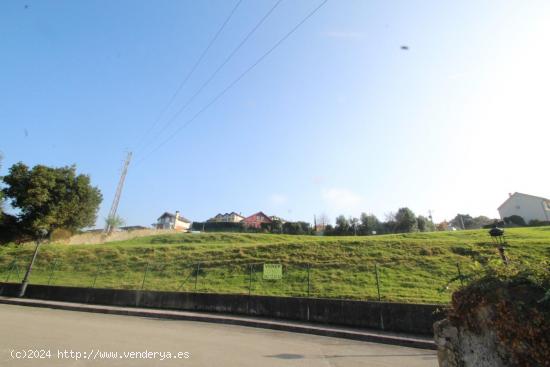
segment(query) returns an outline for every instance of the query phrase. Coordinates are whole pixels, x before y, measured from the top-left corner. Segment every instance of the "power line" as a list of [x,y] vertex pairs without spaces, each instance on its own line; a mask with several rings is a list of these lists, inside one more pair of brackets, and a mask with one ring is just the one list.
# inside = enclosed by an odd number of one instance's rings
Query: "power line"
[[137,144],[135,149],[138,149],[141,145],[146,137],[151,133],[157,124],[161,121],[163,116],[172,104],[177,96],[186,84],[200,64],[210,49],[231,19],[239,6],[243,0],[238,0],[215,34],[206,47],[202,52],[200,56],[170,98],[168,102],[161,111],[157,118],[147,131],[139,140]]
[[[217,68],[196,91],[185,103],[161,128],[150,141],[150,144],[157,139],[165,130],[169,128],[174,121],[194,100],[210,83],[222,69],[226,65],[257,30],[280,4],[283,0],[277,0],[276,2],[248,33]],[[149,145],[145,144],[144,149]]]
[[137,165],[144,161],[145,159],[158,150],[172,139],[183,129],[191,123],[216,102],[228,91],[238,83],[244,76],[250,72],[295,32],[310,18],[328,2],[328,0],[324,0],[309,13],[267,51],[243,72],[220,92],[208,103],[182,125],[171,135],[157,146],[150,152],[139,160],[136,165]]

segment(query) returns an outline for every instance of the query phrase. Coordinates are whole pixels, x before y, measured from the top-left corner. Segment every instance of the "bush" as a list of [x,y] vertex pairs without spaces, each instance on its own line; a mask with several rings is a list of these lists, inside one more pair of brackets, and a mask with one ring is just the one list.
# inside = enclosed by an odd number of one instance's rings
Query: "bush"
[[195,231],[216,232],[244,232],[244,227],[242,223],[218,222],[192,222],[191,229]]
[[542,226],[546,226],[550,225],[550,221],[542,221],[534,219],[535,220],[531,220],[528,225],[532,227]]
[[509,225],[522,226],[526,226],[526,223],[522,216],[516,215],[511,215],[513,216],[504,217],[503,219],[505,224],[509,226]]

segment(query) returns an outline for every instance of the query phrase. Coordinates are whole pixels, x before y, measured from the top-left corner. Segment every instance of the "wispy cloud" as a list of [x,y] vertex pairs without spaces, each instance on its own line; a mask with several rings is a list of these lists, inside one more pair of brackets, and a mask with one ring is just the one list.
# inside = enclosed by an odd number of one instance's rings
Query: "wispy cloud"
[[269,202],[274,205],[282,205],[287,203],[288,201],[288,199],[286,195],[280,194],[271,194],[269,198]]
[[364,37],[364,33],[360,32],[352,31],[327,31],[322,33],[325,36],[330,38],[341,39],[360,39]]
[[363,198],[359,195],[355,193],[350,190],[343,188],[331,188],[327,189],[323,189],[321,193],[322,198],[325,204],[330,211],[334,213],[337,212],[337,213],[348,214],[357,210],[362,202],[363,202]]

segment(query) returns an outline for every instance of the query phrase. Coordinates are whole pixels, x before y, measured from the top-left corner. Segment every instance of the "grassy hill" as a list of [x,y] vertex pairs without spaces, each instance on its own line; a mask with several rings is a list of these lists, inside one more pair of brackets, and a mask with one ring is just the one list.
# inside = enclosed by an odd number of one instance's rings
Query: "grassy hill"
[[[203,234],[164,234],[93,245],[75,245],[47,244],[42,246],[30,283],[112,288],[212,292],[307,296],[350,298],[355,299],[378,299],[375,264],[379,271],[380,292],[382,300],[409,302],[447,303],[451,292],[439,290],[453,277],[457,275],[457,262],[464,273],[468,273],[476,261],[482,263],[499,257],[486,230],[472,231],[403,234],[360,237],[329,237],[252,234],[207,233]],[[550,227],[506,229],[506,237],[508,241],[507,254],[514,262],[539,263],[550,259]],[[10,245],[0,247],[0,281],[20,281],[34,249],[32,243],[20,246]],[[262,276],[262,263],[283,263],[284,277],[280,280],[264,280]]]

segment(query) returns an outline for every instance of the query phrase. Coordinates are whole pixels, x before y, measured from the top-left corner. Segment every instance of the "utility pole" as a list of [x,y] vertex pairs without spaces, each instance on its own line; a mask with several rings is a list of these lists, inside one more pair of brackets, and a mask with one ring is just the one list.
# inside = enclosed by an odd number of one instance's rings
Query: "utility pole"
[[462,214],[459,214],[460,219],[462,228],[462,230],[465,230],[465,228]]
[[37,233],[35,241],[36,242],[35,249],[33,255],[23,279],[18,293],[18,297],[22,297],[25,295],[27,287],[29,282],[29,278],[34,264],[37,257],[40,246],[42,242],[46,237],[48,233],[48,231],[44,229],[40,229]]
[[132,152],[128,152],[127,157],[124,164],[115,195],[109,214],[105,231],[108,234],[112,232],[114,228],[110,222],[116,217],[116,215],[125,179],[127,172],[132,156]]

